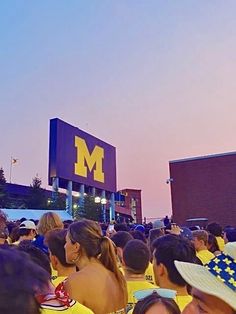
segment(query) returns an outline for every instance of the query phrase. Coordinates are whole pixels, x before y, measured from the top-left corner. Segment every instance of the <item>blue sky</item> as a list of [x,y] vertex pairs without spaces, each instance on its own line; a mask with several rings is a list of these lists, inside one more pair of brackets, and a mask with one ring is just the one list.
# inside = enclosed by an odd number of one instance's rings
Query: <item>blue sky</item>
[[48,127],[50,118],[58,117],[108,142],[117,147],[118,188],[140,188],[143,192],[143,204],[144,214],[149,217],[157,217],[171,212],[169,185],[164,184],[169,175],[168,160],[231,151],[235,151],[235,104],[236,36],[235,1],[186,0],[176,1],[160,0],[94,1],[2,1],[0,3],[0,140],[1,146],[0,163],[9,179],[10,155],[19,158],[19,163],[13,168],[13,181],[17,183],[29,184],[37,172],[42,178],[45,187],[47,183],[48,149]]

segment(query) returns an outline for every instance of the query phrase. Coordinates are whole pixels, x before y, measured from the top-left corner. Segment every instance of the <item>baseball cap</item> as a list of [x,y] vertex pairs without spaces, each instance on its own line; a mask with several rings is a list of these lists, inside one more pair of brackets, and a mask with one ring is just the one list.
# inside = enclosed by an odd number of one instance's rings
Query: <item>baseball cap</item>
[[24,221],[20,224],[19,230],[20,229],[29,229],[36,230],[36,226],[34,222],[30,220],[26,220]]
[[223,254],[218,255],[205,265],[204,266],[195,264],[177,261],[174,262],[177,269],[180,274],[183,278],[188,284],[204,293],[214,296],[220,299],[226,303],[236,311],[236,261],[229,255]]
[[165,228],[164,222],[163,221],[159,219],[160,220],[155,220],[153,223],[153,229],[161,229]]
[[137,225],[134,230],[137,230],[144,233],[145,231],[145,227],[142,225]]

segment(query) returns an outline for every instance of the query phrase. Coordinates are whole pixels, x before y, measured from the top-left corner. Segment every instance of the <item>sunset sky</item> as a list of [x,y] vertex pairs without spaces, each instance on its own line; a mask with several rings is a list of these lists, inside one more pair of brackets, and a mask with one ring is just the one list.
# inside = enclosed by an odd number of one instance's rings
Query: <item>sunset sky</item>
[[158,217],[171,213],[170,188],[165,182],[169,175],[169,161],[189,157],[236,151],[236,17],[236,0],[230,0],[161,0],[69,0],[32,1],[22,0],[1,0],[0,6],[0,165],[5,171],[6,178],[9,179],[10,160],[11,156],[20,160],[13,168],[12,182],[29,185],[37,172],[42,179],[44,188],[47,186],[49,125],[49,119],[57,117],[117,147],[117,189],[130,188],[142,189],[144,217]]

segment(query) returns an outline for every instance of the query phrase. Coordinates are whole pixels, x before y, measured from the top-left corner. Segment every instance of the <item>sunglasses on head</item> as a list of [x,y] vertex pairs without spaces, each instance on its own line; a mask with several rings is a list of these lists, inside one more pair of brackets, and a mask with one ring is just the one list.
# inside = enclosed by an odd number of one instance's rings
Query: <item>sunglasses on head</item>
[[155,289],[149,289],[139,290],[135,292],[134,291],[134,296],[138,301],[144,299],[144,298],[153,294],[157,294],[156,295],[161,297],[164,298],[174,299],[176,297],[177,291],[169,289],[157,288],[153,288]]

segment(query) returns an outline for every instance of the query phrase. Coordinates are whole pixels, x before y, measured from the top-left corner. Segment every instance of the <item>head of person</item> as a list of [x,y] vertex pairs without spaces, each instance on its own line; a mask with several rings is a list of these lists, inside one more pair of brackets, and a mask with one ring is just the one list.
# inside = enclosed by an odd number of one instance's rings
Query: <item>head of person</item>
[[193,300],[189,306],[184,310],[183,314],[198,314],[202,313],[211,314],[236,314],[236,261],[229,255],[221,254],[217,256],[204,266],[177,261],[176,260],[175,264],[179,272],[186,282],[193,287],[192,292]]
[[38,248],[33,245],[31,241],[27,240],[22,240],[17,248],[20,251],[24,252],[28,254],[30,259],[36,264],[42,268],[51,276],[51,268],[50,261],[47,255],[42,251]]
[[232,242],[236,242],[236,228],[227,228],[224,233],[224,237],[225,243]]
[[29,240],[33,240],[35,238],[36,234],[36,226],[34,222],[30,220],[26,220],[22,222],[19,227],[19,237],[24,237],[28,239]]
[[126,245],[123,251],[123,263],[125,268],[129,273],[134,274],[144,274],[149,264],[150,258],[150,253],[148,248],[146,244],[139,240],[130,240]]
[[152,293],[152,294],[137,302],[137,303],[134,308],[133,313],[134,314],[157,314],[155,313],[164,314],[180,314],[180,312],[179,308],[173,299],[160,297],[157,293]]
[[217,237],[223,236],[222,235],[222,230],[223,232],[221,225],[215,222],[208,224],[207,227],[207,231]]
[[51,230],[56,229],[63,229],[64,227],[63,223],[59,215],[54,212],[47,212],[42,215],[39,221],[37,226],[37,230],[38,234],[45,236],[46,233]]
[[120,261],[122,261],[123,257],[123,250],[126,245],[129,241],[133,240],[133,238],[131,234],[129,232],[125,231],[117,231],[111,238],[111,239],[114,243],[116,246],[117,255]]
[[56,271],[60,266],[68,268],[72,266],[73,265],[67,263],[66,260],[65,251],[64,247],[66,242],[66,238],[67,230],[55,229],[50,231],[46,234],[46,237],[45,241],[49,249],[49,255],[52,266]]
[[174,263],[175,260],[181,261],[192,262],[194,263],[196,260],[196,253],[194,248],[190,241],[180,236],[172,235],[166,235],[162,237],[155,240],[153,244],[154,248],[154,256],[153,263],[154,273],[156,284],[163,288],[168,288],[168,282],[177,286],[181,287],[185,287],[186,283],[177,270]]
[[31,261],[28,255],[16,249],[0,249],[0,313],[4,313],[13,314],[17,313],[26,314],[41,314],[40,306],[36,299],[36,295],[44,291],[45,288],[48,284],[50,277],[48,273]]
[[213,234],[209,233],[208,235],[208,239],[207,248],[209,251],[213,253],[218,252],[220,251],[218,243],[215,236]]
[[203,230],[196,230],[192,232],[193,239],[192,241],[194,245],[196,251],[201,251],[199,250],[207,249],[208,237],[208,235],[207,231]]
[[153,242],[158,238],[164,235],[164,229],[160,229],[156,228],[157,229],[151,229],[149,232],[148,240],[149,248],[152,255],[154,250],[153,246]]
[[145,233],[141,232],[141,231],[136,229],[136,230],[131,231],[130,233],[134,239],[140,240],[144,242],[145,243],[147,243],[146,236],[145,238]]
[[114,225],[114,228],[116,232],[121,231],[127,231],[128,233],[129,229],[129,228],[126,223],[118,223]]
[[80,264],[83,259],[91,260],[94,259],[98,259],[102,263],[105,268],[114,273],[124,297],[124,304],[125,306],[127,297],[126,288],[126,284],[122,274],[118,268],[115,250],[115,246],[111,240],[107,237],[102,235],[102,231],[100,226],[97,222],[85,219],[77,222],[72,223],[69,227],[66,237],[65,251],[67,263],[76,264],[80,269]]

